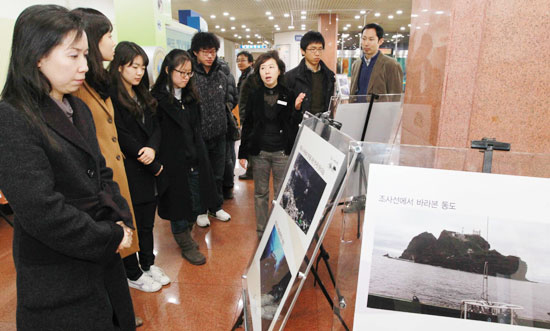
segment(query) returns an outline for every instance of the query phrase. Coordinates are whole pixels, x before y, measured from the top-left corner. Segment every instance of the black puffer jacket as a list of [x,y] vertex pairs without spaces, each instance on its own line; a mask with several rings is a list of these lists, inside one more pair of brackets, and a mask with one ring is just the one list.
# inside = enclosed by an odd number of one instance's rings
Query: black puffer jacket
[[[304,59],[303,58],[299,65],[285,74],[285,84],[297,97],[300,93],[304,92],[306,96],[303,101],[302,106],[302,111],[311,111],[311,98],[312,72],[307,67]],[[323,61],[320,61],[321,72],[324,74],[323,87],[324,104],[323,108],[326,112],[330,104],[330,100],[334,93],[335,79],[335,74],[325,65]]]
[[209,72],[207,74],[202,65],[197,62],[196,57],[193,57],[194,64],[196,84],[201,103],[201,114],[202,136],[206,141],[227,133],[227,108],[232,109],[237,105],[237,95],[235,81],[226,63],[217,58],[214,62]]

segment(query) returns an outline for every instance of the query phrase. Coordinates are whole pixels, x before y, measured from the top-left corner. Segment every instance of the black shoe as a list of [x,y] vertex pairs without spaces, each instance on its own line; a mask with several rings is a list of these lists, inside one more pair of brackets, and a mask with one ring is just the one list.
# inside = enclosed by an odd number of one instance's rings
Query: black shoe
[[233,189],[231,188],[227,189],[224,189],[223,192],[223,196],[225,200],[233,199],[234,198],[233,193]]
[[246,173],[237,177],[241,180],[252,180],[253,178],[253,176],[251,175],[247,175]]

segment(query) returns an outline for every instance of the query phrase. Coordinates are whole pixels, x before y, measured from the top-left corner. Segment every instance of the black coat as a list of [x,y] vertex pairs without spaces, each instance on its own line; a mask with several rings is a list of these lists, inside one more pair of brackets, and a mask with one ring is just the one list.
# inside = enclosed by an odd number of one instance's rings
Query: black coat
[[[296,96],[303,92],[306,96],[303,101],[302,106],[302,111],[311,111],[311,98],[312,72],[307,67],[304,59],[302,59],[299,65],[286,73],[285,76],[285,84],[289,89],[293,91]],[[335,74],[325,65],[323,61],[320,61],[320,67],[324,77],[323,82],[324,111],[327,111],[329,107],[331,98],[334,94],[335,78]]]
[[209,161],[206,147],[201,134],[200,107],[198,103],[183,104],[175,98],[166,90],[157,91],[152,92],[158,103],[157,114],[162,132],[159,153],[164,169],[158,179],[159,198],[158,213],[160,217],[170,220],[192,220],[192,210],[191,193],[189,188],[188,177],[191,168],[197,168],[199,172],[199,177],[201,204],[203,209],[212,209],[221,204],[217,196],[214,177]]
[[112,170],[106,167],[97,142],[94,124],[90,111],[80,99],[66,95],[74,111],[73,125],[54,101],[48,98],[42,105],[42,113],[48,134],[54,142],[54,147],[35,128],[31,127],[20,112],[5,102],[0,103],[0,149],[4,156],[0,160],[0,185],[15,213],[13,247],[14,260],[17,274],[17,330],[113,330],[113,310],[123,330],[135,330],[134,315],[126,278],[120,255],[115,252],[123,236],[123,229],[114,223],[121,219],[131,228],[132,222],[127,203],[120,194],[118,186],[112,179]]
[[[125,157],[124,161],[132,202],[136,204],[151,202],[156,201],[155,192],[155,174],[161,169],[161,164],[158,160],[159,146],[160,145],[161,133],[158,120],[149,108],[145,108],[144,115],[144,122],[140,119],[136,118],[125,106],[120,103],[116,92],[113,88],[111,91],[111,97],[115,112],[115,122],[118,134],[119,144]],[[150,165],[145,165],[136,159],[139,157],[138,152],[142,147],[149,147],[155,150],[155,159]]]
[[[260,152],[260,143],[267,119],[264,112],[264,99],[265,87],[262,85],[252,92],[250,94],[247,102],[245,118],[242,128],[242,133],[241,144],[239,148],[239,159],[247,159],[251,155],[258,155]],[[291,91],[279,83],[275,88],[279,94],[278,99],[287,105],[283,105],[278,102],[276,104],[278,113],[277,120],[279,121],[282,132],[285,147],[284,151],[288,156],[292,150],[298,130],[298,126],[301,121],[304,113],[295,109],[295,96]]]

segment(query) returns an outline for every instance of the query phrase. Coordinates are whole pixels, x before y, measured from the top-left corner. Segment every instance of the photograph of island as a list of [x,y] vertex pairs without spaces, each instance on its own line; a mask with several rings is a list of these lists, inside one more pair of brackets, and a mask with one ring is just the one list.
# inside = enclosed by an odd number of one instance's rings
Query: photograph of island
[[261,293],[262,331],[268,330],[274,318],[280,303],[285,293],[291,278],[291,274],[279,236],[277,229],[274,225],[268,241],[260,259],[260,273]]
[[299,153],[296,158],[293,169],[291,172],[290,177],[283,191],[283,195],[280,204],[286,212],[294,221],[301,230],[307,235],[309,229],[314,217],[320,201],[326,187],[326,183],[323,179],[304,157]]
[[387,219],[377,221],[374,232],[374,239],[370,272],[367,307],[413,313],[425,314],[539,328],[550,329],[550,266],[547,262],[550,254],[550,224],[503,219],[487,216],[457,215],[443,217],[436,213],[409,210],[406,215],[388,212]]

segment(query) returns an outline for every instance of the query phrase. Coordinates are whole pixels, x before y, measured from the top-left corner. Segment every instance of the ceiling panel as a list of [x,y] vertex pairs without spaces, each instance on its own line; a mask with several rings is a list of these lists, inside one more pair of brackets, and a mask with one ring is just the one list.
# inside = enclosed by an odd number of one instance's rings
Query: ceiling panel
[[[317,30],[317,16],[322,13],[338,15],[339,32],[349,34],[351,38],[356,37],[364,23],[376,22],[382,26],[387,34],[386,39],[390,39],[392,35],[399,33],[405,36],[405,41],[409,31],[411,8],[411,0],[206,0],[172,0],[172,16],[178,20],[178,10],[189,9],[199,13],[208,22],[209,30],[224,38],[241,44],[265,42],[273,43],[274,33],[290,31],[301,31],[304,23],[304,30]],[[346,47],[358,44],[358,38],[347,40]],[[271,12],[272,20],[265,12]],[[349,24],[347,31],[342,28]],[[360,10],[364,10],[366,14],[360,14]],[[397,14],[397,10],[401,10],[402,14]],[[305,15],[301,15],[301,11],[306,11]],[[224,11],[230,14],[224,17]],[[375,17],[375,13],[380,13],[379,17]],[[387,17],[393,14],[393,20]],[[279,27],[280,31],[276,30],[275,25]],[[229,18],[234,17],[234,22]],[[215,14],[215,18],[210,17]],[[359,14],[359,18],[354,17]],[[243,24],[247,28],[242,28]],[[293,24],[293,29],[289,28]]]

